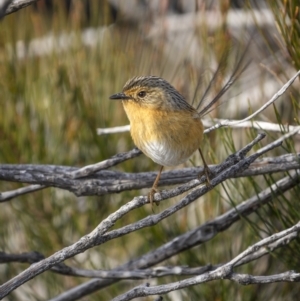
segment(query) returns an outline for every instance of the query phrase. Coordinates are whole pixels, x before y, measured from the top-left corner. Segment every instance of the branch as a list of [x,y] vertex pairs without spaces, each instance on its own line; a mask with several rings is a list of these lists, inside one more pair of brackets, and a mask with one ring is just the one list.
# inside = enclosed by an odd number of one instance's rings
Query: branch
[[[139,150],[134,149],[129,152],[117,155],[109,159],[94,165],[90,165],[79,170],[73,167],[46,165],[28,165],[0,164],[0,180],[42,185],[55,187],[67,190],[74,193],[76,196],[99,195],[103,195],[111,193],[117,193],[123,191],[151,187],[156,176],[156,172],[138,173],[125,173],[117,171],[103,170],[85,178],[73,179],[69,176],[77,173],[81,175],[87,172],[89,173],[102,167],[107,167],[124,161],[131,157],[139,154]],[[272,172],[286,171],[299,168],[299,155],[288,154],[279,157],[269,158],[254,162],[248,169],[237,171],[234,177],[242,177],[266,174]],[[161,186],[187,183],[189,181],[198,177],[203,171],[203,167],[189,168],[163,172],[159,184]],[[282,136],[274,142],[274,147],[285,140],[298,133],[300,127],[296,127],[294,130]],[[215,175],[229,166],[226,161],[221,164],[209,167]],[[185,188],[180,187],[180,190],[189,190],[189,185]],[[0,200],[5,201],[5,196],[0,196]],[[273,145],[270,144],[266,147],[268,148]],[[201,183],[205,182],[203,177]],[[33,186],[32,191],[35,191]]]
[[97,135],[113,134],[117,133],[121,133],[130,131],[130,125],[127,125],[123,126],[114,127],[106,128],[97,128]]
[[225,279],[228,279],[238,283],[242,285],[257,284],[265,284],[277,282],[299,282],[300,280],[300,273],[296,273],[295,271],[289,271],[282,273],[273,275],[263,276],[255,276],[247,274],[241,274],[233,273]]
[[[41,176],[45,185],[35,184],[22,188],[10,191],[0,193],[0,202],[4,202],[20,195],[39,190],[52,186],[70,191],[74,193],[78,196],[89,195],[102,195],[121,192],[124,191],[151,187],[156,176],[156,172],[129,173],[116,171],[110,171],[104,170],[95,174],[87,179],[69,179],[67,175],[62,178],[68,178],[63,183],[61,180],[61,175],[51,171],[50,166],[36,165],[0,165],[0,180],[12,181],[16,181],[24,183],[41,183]],[[261,175],[279,172],[286,172],[290,170],[295,170],[300,168],[300,153],[296,154],[287,154],[276,157],[268,157],[257,160],[249,166],[249,168],[236,174],[235,178]],[[168,171],[163,172],[158,186],[163,186],[179,184],[183,184],[197,178],[199,174],[203,171],[203,167],[195,167],[191,168],[185,168]],[[213,172],[218,169],[221,165],[210,165],[209,167]],[[72,167],[61,167],[67,170]],[[45,171],[48,167],[48,172]]]
[[[234,123],[230,125],[230,128],[236,129],[245,128],[252,128],[257,129],[263,131],[269,131],[282,133],[284,131],[293,131],[297,126],[279,124],[261,121],[246,121],[234,120],[230,119]],[[97,128],[97,134],[100,135],[120,133],[126,132],[130,131],[130,125],[123,126],[106,128]],[[223,124],[229,123],[227,119],[221,119],[214,118],[210,119],[202,119],[202,122],[205,128],[213,127],[216,123]]]
[[[212,271],[221,266],[220,264],[214,266],[210,264],[201,267],[175,266],[157,266],[152,269],[132,269],[134,270],[118,268],[111,270],[91,270],[76,268],[68,266],[63,263],[61,263],[51,268],[51,271],[64,275],[80,277],[92,278],[113,279],[117,280],[124,279],[131,280],[163,277],[172,275],[177,276],[198,275],[208,271]],[[0,263],[9,263],[16,262],[29,263],[31,264],[39,261],[45,258],[45,256],[38,252],[32,252],[17,254],[8,254],[4,252],[0,252]],[[288,236],[283,238],[272,244],[268,248],[261,249],[259,253],[246,257],[238,263],[239,266],[261,257],[278,248],[288,244],[297,237],[297,233],[292,233]]]
[[227,126],[228,127],[242,123],[252,119],[252,118],[256,116],[263,111],[269,106],[273,103],[281,96],[285,93],[288,88],[292,85],[295,80],[300,74],[300,69],[280,90],[276,93],[275,93],[271,99],[255,112],[246,118],[238,121],[227,121],[222,123],[218,123],[218,124],[206,130],[205,129],[205,133],[208,133],[221,127]]
[[6,11],[8,7],[10,4],[11,0],[0,0],[0,19],[1,19],[6,15]]
[[9,263],[13,262],[30,263],[30,264],[33,263],[40,261],[40,260],[45,258],[41,253],[33,251],[34,252],[30,252],[18,254],[8,254],[4,252],[0,252],[0,263]]
[[206,273],[206,274],[178,282],[170,283],[171,284],[149,287],[149,284],[143,285],[138,286],[124,294],[112,299],[112,301],[128,301],[139,297],[143,297],[151,295],[165,294],[169,292],[181,289],[198,284],[220,279],[228,279],[243,285],[256,284],[264,284],[278,282],[300,282],[300,273],[296,273],[295,271],[288,271],[284,273],[266,276],[254,276],[247,274],[243,274],[231,273],[229,276],[227,269],[223,269],[223,266],[214,272]]
[[[146,217],[137,222],[112,231],[106,235],[105,234],[115,223],[118,220],[130,211],[147,203],[148,201],[147,197],[138,197],[122,206],[115,212],[111,214],[105,219],[90,233],[81,238],[78,242],[57,252],[49,257],[31,266],[12,279],[0,286],[0,299],[24,283],[57,264],[84,251],[97,245],[100,245],[114,238],[119,237],[146,227],[152,226],[183,208],[194,201],[199,197],[212,189],[217,185],[229,178],[234,176],[238,171],[246,169],[260,154],[254,154],[248,157],[244,157],[254,144],[261,140],[265,136],[261,133],[254,141],[235,154],[230,156],[224,163],[224,166],[229,165],[224,171],[211,180],[211,186],[203,186],[191,192],[177,204],[166,209],[158,214]],[[160,195],[157,192],[153,198],[160,201],[170,195],[168,192]],[[199,180],[192,181],[194,186],[199,185]],[[270,149],[265,148],[265,152]],[[178,193],[175,188],[174,192]],[[272,148],[275,147],[273,143]]]
[[[140,269],[153,266],[195,246],[198,246],[210,240],[223,231],[227,229],[238,220],[255,212],[262,206],[273,200],[275,195],[280,195],[299,184],[299,173],[293,172],[292,174],[278,181],[268,188],[220,216],[212,220],[207,222],[192,230],[173,239],[155,250],[148,253],[117,268],[112,270],[111,272],[127,270]],[[101,280],[92,280],[68,291],[51,300],[54,301],[63,301],[76,300],[98,290],[114,283],[116,280]],[[278,240],[266,248],[262,248],[254,254],[249,255],[236,264],[238,266],[258,258],[274,250],[279,247],[289,243],[292,239],[296,238],[297,234],[291,234],[283,238]],[[110,237],[116,238],[123,232],[124,228],[109,232],[102,238],[106,239]]]
[[138,297],[142,297],[152,295],[158,295],[165,294],[172,291],[182,289],[187,287],[214,280],[221,279],[227,279],[232,280],[244,285],[255,283],[267,283],[283,281],[290,282],[300,281],[300,274],[293,271],[289,271],[285,273],[268,276],[259,276],[245,275],[233,273],[233,269],[240,260],[251,254],[255,254],[259,249],[272,243],[279,239],[283,238],[292,233],[300,231],[300,222],[290,228],[278,233],[264,239],[250,247],[226,264],[212,271],[193,277],[164,285],[150,287],[146,286],[139,286],[130,290],[126,293],[115,298],[111,301],[127,301]]
[[134,149],[128,152],[118,154],[109,159],[103,161],[96,164],[86,166],[78,170],[74,171],[69,174],[72,179],[75,179],[88,176],[97,172],[98,171],[114,166],[120,163],[138,156],[142,154],[142,153],[138,148],[134,148]]
[[10,5],[6,9],[5,14],[7,15],[15,12],[32,4],[40,0],[12,0]]
[[47,187],[42,185],[36,184],[38,185],[32,185],[14,190],[0,193],[0,202],[5,202],[10,200],[18,196],[22,195],[36,191],[46,188]]

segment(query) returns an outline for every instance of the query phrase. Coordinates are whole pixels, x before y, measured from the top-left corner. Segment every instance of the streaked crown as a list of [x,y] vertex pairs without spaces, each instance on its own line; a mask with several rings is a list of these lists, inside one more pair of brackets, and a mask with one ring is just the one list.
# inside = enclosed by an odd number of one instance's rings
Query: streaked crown
[[195,110],[192,106],[188,104],[182,95],[169,83],[165,80],[159,77],[155,76],[140,76],[138,77],[134,77],[126,82],[123,88],[122,93],[115,94],[110,97],[112,99],[120,99],[124,101],[133,101],[140,104],[157,109],[172,110],[187,110],[195,113]]

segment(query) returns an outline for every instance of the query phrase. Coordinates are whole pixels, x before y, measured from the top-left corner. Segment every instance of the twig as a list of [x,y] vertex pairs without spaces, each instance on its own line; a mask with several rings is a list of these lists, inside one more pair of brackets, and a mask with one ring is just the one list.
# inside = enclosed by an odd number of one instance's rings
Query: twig
[[213,271],[208,272],[201,275],[164,285],[149,287],[137,287],[113,299],[112,301],[127,301],[138,297],[142,297],[152,295],[159,295],[191,286],[210,281],[224,278],[235,281],[243,285],[255,283],[268,283],[281,281],[282,282],[291,282],[300,281],[300,274],[293,271],[288,271],[288,272],[275,275],[263,276],[259,276],[245,275],[233,273],[233,269],[240,260],[245,257],[256,252],[261,248],[276,241],[277,240],[283,238],[292,233],[300,231],[300,223],[298,223],[290,228],[268,237],[253,245],[237,256],[229,262]]
[[15,190],[3,192],[1,193],[0,191],[0,202],[5,202],[10,200],[18,196],[26,194],[32,192],[40,190],[46,188],[46,186],[37,184],[36,185],[32,185],[25,187],[20,188]]
[[18,254],[8,254],[4,252],[0,252],[0,263],[23,262],[22,263],[26,262],[27,263],[34,263],[39,261],[45,258],[41,253],[33,251],[34,252],[29,252]]
[[[157,266],[152,269],[135,269],[133,270],[118,268],[111,270],[91,270],[76,268],[68,266],[63,263],[61,263],[51,268],[51,271],[64,275],[91,278],[113,279],[117,280],[124,279],[130,280],[137,279],[142,279],[163,277],[172,275],[175,276],[200,275],[208,271],[214,270],[223,264],[219,264],[214,266],[210,264],[200,267],[176,266]],[[297,233],[291,233],[291,234],[269,245],[268,248],[262,248],[257,252],[246,257],[237,264],[239,266],[255,260],[284,245],[288,244],[297,237]],[[23,262],[32,263],[37,262],[45,258],[40,252],[32,252],[17,254],[8,254],[0,251],[0,263],[17,262]]]
[[[57,264],[86,250],[97,245],[102,244],[111,239],[122,236],[140,229],[154,225],[183,208],[220,183],[236,174],[238,170],[246,169],[257,157],[255,154],[243,159],[243,156],[249,151],[254,143],[253,142],[237,153],[240,157],[240,161],[234,165],[226,169],[219,175],[212,179],[210,186],[203,186],[191,192],[177,204],[166,209],[160,213],[155,215],[149,216],[135,223],[125,226],[120,229],[111,231],[109,235],[105,237],[105,233],[114,225],[117,220],[133,209],[139,207],[148,202],[147,197],[139,197],[124,205],[105,219],[89,234],[82,237],[79,241],[68,247],[64,248],[47,258],[31,266],[12,279],[0,286],[0,299],[24,283]],[[265,136],[261,134],[255,139],[256,142],[262,139]],[[161,200],[163,196],[157,196],[157,193],[154,197],[157,201],[157,197]],[[230,158],[235,157],[231,155]]]
[[221,279],[226,279],[231,280],[240,284],[245,285],[262,283],[287,282],[300,282],[300,273],[293,271],[289,271],[282,273],[273,275],[263,276],[255,276],[247,274],[243,274],[231,273],[227,267],[222,266],[216,270],[211,272],[206,273],[202,275],[187,279],[163,285],[150,287],[141,285],[136,287],[132,289],[126,293],[119,296],[110,301],[127,301],[132,300],[139,297],[143,297],[151,295],[164,294],[177,290],[185,288],[199,284],[211,281]]
[[0,20],[6,15],[6,11],[8,7],[10,4],[11,0],[0,0]]
[[123,126],[114,127],[106,128],[97,128],[97,135],[113,134],[118,133],[128,132],[130,129],[130,125],[127,125]]
[[[293,174],[278,181],[270,187],[222,215],[212,220],[207,222],[192,230],[173,239],[155,250],[148,253],[117,268],[111,271],[124,270],[142,268],[152,266],[166,260],[179,253],[206,242],[214,237],[219,233],[226,230],[233,224],[244,216],[247,216],[256,211],[260,207],[274,199],[274,195],[280,195],[299,184],[299,174],[295,172]],[[94,292],[111,284],[116,280],[92,280],[88,282],[70,290],[50,301],[66,301],[73,300],[79,296],[83,297],[90,293]],[[268,248],[262,248],[255,253],[247,256],[238,263],[237,266],[246,263],[262,256],[280,246],[285,244],[294,239],[297,234],[290,234],[268,246]],[[119,229],[114,232],[108,232],[105,236],[109,236],[118,237],[119,233],[117,233],[123,229]]]
[[[240,122],[240,120],[232,120],[231,118],[232,125],[229,127],[234,129],[234,128],[238,129],[243,128],[254,128],[263,131],[267,131],[278,132],[282,133],[284,131],[293,131],[296,127],[297,126],[288,125],[284,125],[273,123],[261,121],[248,121]],[[126,132],[130,130],[130,125],[126,125],[124,126],[115,127],[107,128],[98,128],[97,130],[97,134],[99,135],[112,134]],[[225,119],[220,119],[215,118],[211,119],[202,119],[203,124],[205,128],[209,128],[214,126],[217,123],[221,124],[225,124],[229,121]]]
[[[280,145],[282,139],[278,139],[277,141],[264,148],[255,154],[247,158],[243,158],[234,165],[224,171],[211,181],[211,187],[203,187],[192,192],[184,198],[182,200],[179,204],[169,208],[159,214],[148,217],[134,224],[126,226],[118,230],[112,231],[106,235],[103,235],[114,223],[117,220],[129,211],[142,205],[147,201],[145,197],[136,198],[131,202],[121,207],[118,211],[114,213],[101,223],[91,234],[84,237],[75,244],[60,251],[29,268],[13,279],[2,285],[0,292],[5,295],[15,288],[42,272],[50,268],[56,264],[85,250],[95,245],[101,244],[110,239],[118,237],[137,230],[157,223],[161,220],[174,213],[190,203],[216,185],[217,185],[225,179],[236,175],[239,170],[245,169],[261,154],[279,145]],[[249,150],[249,146],[237,153],[241,157]],[[162,195],[157,196],[160,200],[166,196]],[[234,156],[231,155],[229,158],[229,163]],[[224,162],[227,164],[228,159]],[[258,137],[256,140],[262,139]]]
[[114,166],[120,163],[130,159],[138,156],[142,154],[142,152],[137,148],[135,148],[130,151],[125,153],[120,153],[116,155],[111,158],[98,163],[86,166],[78,170],[69,173],[69,176],[73,179],[75,179],[88,176],[97,172],[98,171]]
[[[232,120],[231,118],[232,125],[231,123],[230,128],[238,128],[236,129],[243,128],[249,128],[256,129],[266,132],[264,131],[269,131],[283,133],[281,132],[293,131],[297,127],[299,126],[285,125],[279,124],[261,121],[248,121]],[[229,121],[228,120],[222,119],[205,119],[207,120],[203,120],[203,122],[204,126],[209,128],[215,125],[216,123],[225,124]]]
[[5,13],[7,15],[15,12],[32,4],[35,2],[40,1],[38,0],[12,0],[11,3],[6,10]]
[[238,283],[242,285],[257,284],[265,284],[277,282],[299,282],[300,280],[300,273],[294,272],[296,271],[291,270],[283,273],[273,275],[263,276],[255,276],[247,274],[241,274],[233,273],[229,276],[226,278],[228,279]]
[[280,96],[282,96],[300,74],[300,69],[280,90],[274,94],[272,98],[255,112],[246,118],[238,121],[229,121],[229,120],[222,123],[219,123],[210,128],[206,130],[205,129],[205,133],[208,133],[221,127],[227,126],[228,127],[236,125],[247,121],[251,119],[256,116],[277,100]]

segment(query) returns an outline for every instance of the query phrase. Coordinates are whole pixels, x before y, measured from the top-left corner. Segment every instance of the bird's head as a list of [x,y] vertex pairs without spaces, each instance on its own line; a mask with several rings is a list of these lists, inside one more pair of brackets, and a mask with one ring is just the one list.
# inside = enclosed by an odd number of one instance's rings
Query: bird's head
[[185,100],[181,94],[170,84],[165,80],[159,77],[155,76],[142,76],[138,77],[135,77],[129,80],[124,86],[122,92],[110,96],[110,99],[122,100],[124,105],[126,105],[126,102],[133,102],[141,106],[150,108],[154,109],[169,110],[176,110],[185,109],[189,107],[193,109]]

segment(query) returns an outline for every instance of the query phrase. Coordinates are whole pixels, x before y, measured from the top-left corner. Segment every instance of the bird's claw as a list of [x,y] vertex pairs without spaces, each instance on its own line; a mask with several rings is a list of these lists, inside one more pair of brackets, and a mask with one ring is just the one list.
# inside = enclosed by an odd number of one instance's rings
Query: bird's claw
[[207,186],[211,186],[210,180],[211,176],[214,176],[214,172],[207,166],[204,166],[203,169],[203,171],[198,174],[198,179],[200,180],[202,176],[205,176],[205,181]]
[[154,194],[158,192],[159,192],[157,188],[154,187],[153,186],[148,194],[148,200],[153,208],[153,203],[154,203],[158,206],[159,206],[159,202],[154,200]]

